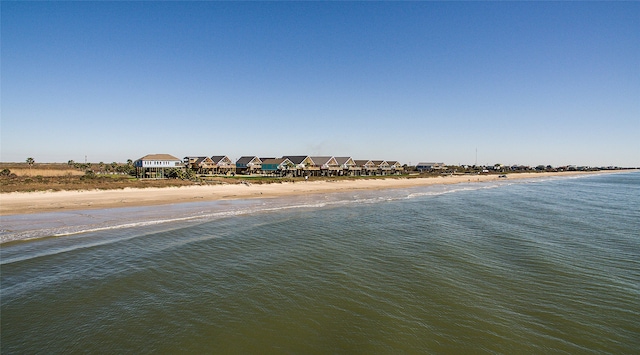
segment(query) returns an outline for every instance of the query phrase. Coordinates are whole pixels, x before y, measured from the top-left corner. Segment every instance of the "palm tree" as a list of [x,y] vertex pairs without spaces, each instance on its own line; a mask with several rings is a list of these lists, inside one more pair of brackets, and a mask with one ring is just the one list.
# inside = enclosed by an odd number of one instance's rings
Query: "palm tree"
[[29,166],[30,170],[30,176],[31,174],[31,169],[32,165],[36,162],[35,161],[32,157],[28,157],[26,160],[26,162]]

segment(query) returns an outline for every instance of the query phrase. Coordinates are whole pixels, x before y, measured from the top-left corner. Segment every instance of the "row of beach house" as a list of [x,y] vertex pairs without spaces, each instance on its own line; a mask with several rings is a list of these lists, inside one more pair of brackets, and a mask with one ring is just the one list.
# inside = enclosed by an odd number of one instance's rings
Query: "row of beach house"
[[[403,166],[397,161],[373,160],[356,160],[349,157],[319,156],[283,156],[279,158],[271,157],[243,156],[234,162],[227,156],[188,156],[181,160],[169,154],[149,154],[133,162],[139,176],[150,177],[164,177],[167,169],[181,168],[190,169],[199,174],[212,175],[230,175],[237,174],[252,175],[257,174],[275,176],[363,176],[386,175],[398,175],[404,172]],[[440,165],[433,163],[420,163],[417,167],[423,167],[433,169]]]

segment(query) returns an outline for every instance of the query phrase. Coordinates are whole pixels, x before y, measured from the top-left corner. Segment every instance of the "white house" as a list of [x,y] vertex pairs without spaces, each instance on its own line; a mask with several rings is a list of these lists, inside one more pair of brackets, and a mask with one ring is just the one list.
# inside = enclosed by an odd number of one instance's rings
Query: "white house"
[[184,168],[184,164],[183,161],[169,154],[149,154],[139,159],[134,162],[134,167],[136,167],[137,175],[142,177],[157,178],[165,178],[165,169],[176,168]]

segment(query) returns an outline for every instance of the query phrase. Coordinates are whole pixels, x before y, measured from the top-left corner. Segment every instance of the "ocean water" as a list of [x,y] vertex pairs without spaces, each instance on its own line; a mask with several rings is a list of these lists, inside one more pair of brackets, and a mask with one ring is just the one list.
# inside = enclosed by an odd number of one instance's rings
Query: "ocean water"
[[425,353],[444,354],[639,354],[640,346],[640,172],[411,188],[257,200],[205,202],[154,207],[117,209],[2,217],[0,256],[0,350],[1,354],[110,353],[409,354]]

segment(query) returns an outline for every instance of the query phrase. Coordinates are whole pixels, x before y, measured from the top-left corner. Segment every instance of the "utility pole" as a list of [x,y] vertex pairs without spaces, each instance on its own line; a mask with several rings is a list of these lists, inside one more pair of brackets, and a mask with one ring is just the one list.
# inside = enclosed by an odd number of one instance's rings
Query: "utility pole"
[[475,164],[473,165],[477,166],[477,148],[476,146],[475,153]]

